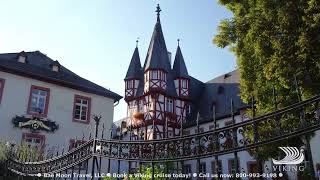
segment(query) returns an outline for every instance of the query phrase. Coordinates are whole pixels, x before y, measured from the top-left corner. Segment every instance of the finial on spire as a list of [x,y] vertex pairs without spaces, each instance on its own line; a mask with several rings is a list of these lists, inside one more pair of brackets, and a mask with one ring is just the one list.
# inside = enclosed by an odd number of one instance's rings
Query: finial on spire
[[139,39],[139,37],[137,37],[136,43],[136,47],[138,47]]
[[161,5],[157,4],[157,8],[155,12],[157,12],[157,20],[159,23],[160,19],[160,13],[161,11],[160,6]]
[[179,37],[177,40],[178,46],[179,46],[180,41]]

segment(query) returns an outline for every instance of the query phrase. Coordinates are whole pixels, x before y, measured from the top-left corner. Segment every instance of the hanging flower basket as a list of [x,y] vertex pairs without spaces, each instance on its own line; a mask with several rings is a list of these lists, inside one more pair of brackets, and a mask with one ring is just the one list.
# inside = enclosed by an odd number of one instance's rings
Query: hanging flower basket
[[135,112],[133,115],[134,118],[136,119],[143,120],[144,118],[144,114],[140,112]]

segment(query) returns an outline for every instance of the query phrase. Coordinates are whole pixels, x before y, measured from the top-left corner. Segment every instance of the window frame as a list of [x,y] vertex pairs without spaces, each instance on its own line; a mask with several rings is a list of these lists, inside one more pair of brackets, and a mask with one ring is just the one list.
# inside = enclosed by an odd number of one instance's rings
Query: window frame
[[183,167],[183,173],[187,174],[192,172],[192,168],[191,164],[184,164]]
[[[221,175],[223,171],[222,167],[223,168],[222,164],[222,160],[220,160],[216,161],[216,160],[211,162],[212,172],[214,174],[218,174],[216,167],[216,165],[218,165],[218,170]],[[217,162],[217,164],[215,163]]]
[[[91,98],[89,97],[79,95],[75,95],[74,98],[73,108],[72,115],[72,119],[74,122],[85,123],[83,124],[88,124],[90,123],[91,109]],[[80,119],[76,119],[75,117],[76,105],[76,101],[77,99],[86,100],[88,101],[87,109],[86,120],[81,120],[81,116]]]
[[[228,159],[228,166],[229,174],[235,174],[236,172],[236,168],[237,167],[232,168],[234,167],[232,166],[236,166],[235,161],[237,159],[233,158],[230,158],[232,159]],[[240,158],[238,158],[238,162],[240,165]],[[231,172],[234,171],[235,171],[235,172]]]
[[[34,85],[32,85],[30,89],[29,99],[28,104],[27,110],[27,114],[37,116],[43,117],[47,117],[49,105],[50,97],[50,89],[48,88],[43,87]],[[32,94],[33,90],[39,90],[46,91],[47,93],[45,100],[46,101],[45,103],[44,112],[41,114],[40,114],[36,112],[31,111],[32,98]]]
[[167,97],[166,102],[165,108],[166,106],[166,112],[172,113],[176,112],[174,110],[174,99],[168,98]]
[[69,144],[69,151],[76,148],[80,145],[87,142],[88,141],[76,139],[70,139]]
[[187,89],[188,87],[188,81],[189,80],[185,79],[180,80],[183,82],[181,82],[181,86],[183,89]]
[[[199,173],[201,173],[206,174],[207,170],[207,167],[206,162],[201,162],[199,165]],[[203,169],[203,167],[204,167],[204,168]],[[203,172],[203,170],[204,170],[204,171]]]
[[204,128],[202,127],[200,127],[199,130],[201,132],[198,132],[198,129],[195,129],[195,133],[197,134],[198,133],[203,133],[204,132]]
[[0,85],[1,83],[0,90],[0,105],[2,101],[3,94],[5,83],[5,79],[0,78]]
[[36,138],[40,139],[40,142],[41,146],[39,150],[41,151],[39,152],[43,152],[45,148],[45,139],[46,141],[45,135],[40,134],[36,133],[23,133],[22,136],[22,141],[26,141],[27,138]]
[[228,120],[224,122],[225,126],[225,127],[230,126],[234,124],[232,120]]

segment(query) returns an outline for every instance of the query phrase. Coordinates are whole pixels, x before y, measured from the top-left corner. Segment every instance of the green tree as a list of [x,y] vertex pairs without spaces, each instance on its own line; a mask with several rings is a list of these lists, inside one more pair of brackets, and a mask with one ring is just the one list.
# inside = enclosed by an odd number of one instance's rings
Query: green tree
[[[141,176],[139,177],[134,174],[136,173],[132,173],[129,179],[132,180],[151,180],[152,178],[152,169],[151,165],[142,165],[141,168],[141,173],[140,171]],[[158,165],[158,164],[154,166],[154,168],[155,180],[164,180],[167,178],[159,176],[158,177],[156,176],[157,174],[160,175],[165,174],[165,166],[167,165]],[[174,167],[173,163],[167,163],[168,168],[167,168],[169,172],[168,173],[174,169]],[[114,180],[118,178],[111,177],[107,177],[103,179],[106,180]],[[128,179],[128,177],[127,177],[123,179]],[[136,169],[140,169],[139,167]]]
[[3,175],[7,175],[11,174],[11,176],[15,174],[13,173],[9,173],[9,171],[7,168],[7,164],[6,164],[9,159],[11,152],[17,160],[24,162],[28,160],[29,161],[38,161],[42,159],[42,154],[39,150],[32,148],[29,147],[23,143],[17,147],[16,147],[14,151],[9,143],[6,143],[0,142],[0,174]]
[[[320,88],[320,2],[317,0],[287,0],[283,1],[275,0],[219,0],[220,3],[233,13],[232,18],[222,20],[218,28],[218,34],[214,37],[213,42],[219,47],[223,48],[228,47],[237,56],[237,63],[240,73],[240,81],[241,97],[244,102],[249,103],[252,96],[254,96],[258,115],[273,111],[276,109],[272,93],[272,88],[276,90],[278,108],[284,107],[298,101],[298,97],[296,89],[294,86],[294,78],[296,77],[301,93],[303,100],[320,93]],[[252,153],[263,155],[267,158],[276,155],[278,144],[272,144],[267,148],[263,148],[258,152]],[[287,118],[281,126],[287,127],[298,122],[300,118]],[[266,123],[265,128],[259,130],[264,131],[272,131]]]

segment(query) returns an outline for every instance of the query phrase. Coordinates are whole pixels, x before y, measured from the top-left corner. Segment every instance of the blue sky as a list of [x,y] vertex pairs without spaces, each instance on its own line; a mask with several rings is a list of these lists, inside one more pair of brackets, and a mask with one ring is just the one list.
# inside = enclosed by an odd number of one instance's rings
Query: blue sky
[[[180,44],[189,74],[205,82],[217,76],[228,72],[236,68],[236,61],[234,55],[227,49],[220,49],[213,44],[212,40],[220,20],[231,17],[231,13],[226,10],[223,6],[219,5],[217,1],[207,0],[196,1],[192,0],[96,0],[89,1],[85,0],[72,1],[60,0],[31,0],[25,1],[3,0],[0,7],[0,20],[1,24],[0,35],[0,53],[27,51],[39,50],[79,75],[124,96],[124,79],[135,45],[135,41],[139,36],[139,45],[140,57],[143,64],[148,46],[156,19],[155,7],[158,2],[162,8],[161,21],[167,47],[174,59],[177,43],[177,38],[181,39]],[[126,104],[122,99],[120,104],[115,109],[114,121],[126,116]]]

